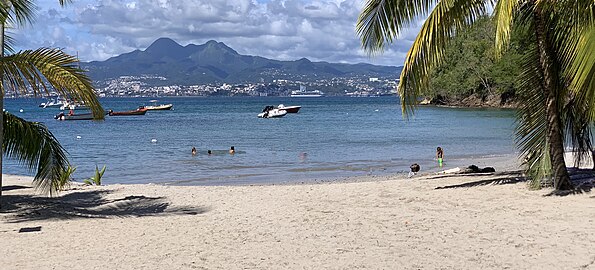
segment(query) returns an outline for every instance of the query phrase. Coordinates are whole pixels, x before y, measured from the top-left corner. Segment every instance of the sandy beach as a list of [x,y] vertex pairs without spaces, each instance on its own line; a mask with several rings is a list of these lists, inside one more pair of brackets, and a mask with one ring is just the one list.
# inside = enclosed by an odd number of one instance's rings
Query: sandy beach
[[[595,196],[590,192],[559,196],[546,196],[551,189],[531,191],[519,172],[509,172],[490,175],[456,175],[434,174],[419,175],[409,179],[396,176],[362,177],[352,181],[287,185],[241,186],[182,186],[140,185],[76,186],[54,198],[37,197],[30,185],[30,177],[4,175],[3,208],[0,212],[0,239],[3,249],[0,264],[2,269],[595,269]],[[31,228],[32,232],[18,232],[24,228]]]

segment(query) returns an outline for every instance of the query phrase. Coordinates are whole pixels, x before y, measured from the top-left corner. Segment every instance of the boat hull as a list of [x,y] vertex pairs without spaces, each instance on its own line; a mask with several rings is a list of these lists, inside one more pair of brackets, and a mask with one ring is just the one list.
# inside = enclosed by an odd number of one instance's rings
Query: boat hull
[[79,114],[71,115],[63,114],[59,114],[55,116],[55,119],[63,121],[74,120],[93,120],[93,114],[91,113],[88,113],[84,114]]
[[322,97],[322,95],[318,94],[291,94],[290,97]]
[[286,113],[298,113],[301,108],[301,106],[285,106],[279,105],[278,108],[280,110],[284,110],[288,112]]
[[173,104],[166,104],[164,105],[158,105],[150,106],[146,106],[144,107],[148,110],[171,110],[173,106]]
[[148,110],[148,109],[144,108],[146,109],[140,109],[132,111],[113,112],[112,112],[107,113],[111,116],[128,116],[141,115],[145,115]]
[[258,114],[258,117],[261,118],[279,118],[285,116],[287,113],[287,111],[285,110],[274,109],[267,112],[263,112]]

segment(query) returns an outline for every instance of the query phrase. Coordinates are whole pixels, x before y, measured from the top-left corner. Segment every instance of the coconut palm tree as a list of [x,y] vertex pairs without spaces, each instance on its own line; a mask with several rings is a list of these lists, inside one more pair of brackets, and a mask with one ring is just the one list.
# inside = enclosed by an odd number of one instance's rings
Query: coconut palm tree
[[517,142],[521,150],[521,158],[527,158],[527,168],[531,177],[538,178],[542,176],[552,177],[555,190],[565,190],[573,188],[564,162],[564,140],[571,136],[573,145],[581,154],[591,148],[589,126],[595,116],[595,57],[592,53],[595,48],[595,3],[591,0],[562,1],[546,0],[388,0],[368,0],[355,26],[364,47],[371,54],[380,52],[396,39],[404,29],[420,19],[427,17],[406,57],[398,88],[401,98],[402,109],[405,116],[414,112],[417,97],[428,87],[430,70],[440,62],[448,42],[465,27],[472,25],[478,18],[488,14],[487,10],[493,7],[496,27],[496,51],[498,57],[506,49],[513,29],[521,29],[532,39],[531,46],[525,55],[519,92],[524,99],[518,114],[517,133]]
[[[81,100],[91,107],[94,117],[102,120],[104,112],[95,94],[91,81],[77,65],[78,59],[65,53],[59,49],[45,48],[15,52],[7,45],[6,26],[19,27],[31,22],[34,15],[35,6],[32,0],[0,0],[0,109],[3,109],[3,97],[6,92],[21,94],[33,92],[36,96],[48,92],[48,88],[52,88],[61,95]],[[32,169],[37,166],[37,173],[34,179],[34,184],[44,192],[52,193],[57,190],[56,182],[59,181],[59,175],[67,168],[68,164],[64,150],[50,132],[44,126],[37,123],[31,123],[6,113],[0,115],[0,140],[3,146],[0,150],[0,199],[2,183],[2,164],[3,150],[9,156],[18,159]],[[60,5],[66,4],[67,0],[58,0]]]

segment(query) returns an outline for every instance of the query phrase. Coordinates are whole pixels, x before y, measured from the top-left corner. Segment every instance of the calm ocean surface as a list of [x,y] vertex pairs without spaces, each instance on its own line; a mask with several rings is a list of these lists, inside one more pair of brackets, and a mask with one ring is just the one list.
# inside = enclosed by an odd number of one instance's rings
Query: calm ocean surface
[[[379,175],[408,172],[410,163],[419,163],[423,171],[438,170],[434,159],[436,147],[441,146],[445,152],[445,168],[458,166],[469,159],[514,153],[514,110],[488,110],[421,107],[410,121],[403,120],[397,97],[361,98],[339,97],[305,98],[273,97],[169,98],[163,96],[158,103],[174,103],[173,111],[150,111],[144,116],[130,116],[106,117],[106,121],[57,121],[52,117],[60,111],[56,108],[43,109],[37,106],[43,99],[5,99],[5,109],[20,117],[45,123],[69,153],[71,163],[77,168],[74,179],[79,180],[92,176],[96,166],[107,166],[103,182],[107,184],[118,183],[162,183],[181,185],[199,185],[279,183],[320,179],[333,179],[346,176]],[[101,102],[106,110],[131,110],[148,103],[149,98],[102,98]],[[276,119],[260,119],[256,117],[265,105],[302,105],[300,112]],[[15,161],[5,160],[4,173],[33,175]],[[238,153],[232,156],[226,151],[233,145]],[[198,148],[198,156],[191,156],[192,146]],[[208,148],[214,152],[211,156],[207,155]]]

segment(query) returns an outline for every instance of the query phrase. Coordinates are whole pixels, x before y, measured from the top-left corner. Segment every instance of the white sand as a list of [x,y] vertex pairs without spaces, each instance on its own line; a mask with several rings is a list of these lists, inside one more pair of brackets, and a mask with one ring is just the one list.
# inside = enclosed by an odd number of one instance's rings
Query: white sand
[[[4,207],[0,213],[1,269],[565,269],[595,269],[595,197],[592,193],[564,196],[542,196],[552,190],[529,191],[524,182],[515,183],[515,175],[465,176],[430,175],[404,179],[385,177],[366,178],[356,182],[270,186],[177,187],[152,185],[114,185],[102,187],[82,187],[61,193],[61,198],[31,198],[32,189],[14,189],[3,193]],[[454,185],[488,179],[501,179],[494,184],[458,188],[434,189],[439,186]],[[28,185],[31,178],[5,175],[5,186]],[[18,233],[19,228],[41,226],[41,232]]]

